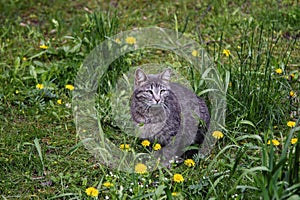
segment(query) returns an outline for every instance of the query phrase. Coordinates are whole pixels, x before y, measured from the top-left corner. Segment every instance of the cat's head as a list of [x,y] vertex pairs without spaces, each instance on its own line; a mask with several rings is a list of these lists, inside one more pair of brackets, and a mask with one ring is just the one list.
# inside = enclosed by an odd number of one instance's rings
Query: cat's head
[[165,102],[165,98],[169,95],[170,89],[169,82],[171,74],[171,70],[170,69],[166,69],[166,70],[159,74],[145,74],[141,69],[137,69],[135,73],[135,86],[134,86],[136,97],[139,101],[142,101],[148,105],[148,106],[162,104]]

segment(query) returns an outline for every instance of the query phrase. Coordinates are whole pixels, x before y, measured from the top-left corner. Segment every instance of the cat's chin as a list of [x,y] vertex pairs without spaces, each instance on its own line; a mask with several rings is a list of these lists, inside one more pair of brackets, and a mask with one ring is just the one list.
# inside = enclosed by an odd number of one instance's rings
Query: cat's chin
[[156,108],[161,107],[161,104],[152,104],[151,106],[152,108]]

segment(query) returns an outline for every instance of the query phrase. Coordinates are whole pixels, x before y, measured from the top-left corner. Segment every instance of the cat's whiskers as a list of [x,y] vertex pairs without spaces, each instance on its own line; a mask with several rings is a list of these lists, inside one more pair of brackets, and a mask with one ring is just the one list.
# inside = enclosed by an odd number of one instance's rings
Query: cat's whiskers
[[[162,105],[164,109],[162,110],[164,110],[166,114],[170,113],[170,110],[167,104],[163,103],[162,104]],[[167,111],[167,112],[166,113],[166,111]]]
[[147,104],[146,107],[145,111],[147,111],[147,113],[148,113],[151,107],[152,106]]

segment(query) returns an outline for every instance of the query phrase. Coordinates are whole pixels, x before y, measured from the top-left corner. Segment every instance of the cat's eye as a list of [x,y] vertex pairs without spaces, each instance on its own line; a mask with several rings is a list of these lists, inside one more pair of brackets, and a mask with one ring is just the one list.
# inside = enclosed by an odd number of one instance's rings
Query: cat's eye
[[146,90],[146,92],[152,95],[154,93],[150,90]]
[[164,89],[160,90],[160,94],[164,93],[165,91],[166,93],[166,90],[162,90]]

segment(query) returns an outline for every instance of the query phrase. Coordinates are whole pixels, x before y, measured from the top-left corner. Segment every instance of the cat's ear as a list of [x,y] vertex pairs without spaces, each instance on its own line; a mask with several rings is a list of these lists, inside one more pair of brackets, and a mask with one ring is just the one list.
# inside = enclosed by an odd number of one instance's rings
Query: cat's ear
[[147,75],[139,68],[138,68],[135,73],[135,85],[137,86],[141,86],[145,81],[146,83],[147,78]]
[[172,73],[171,69],[166,69],[165,71],[160,74],[160,78],[163,80],[168,82],[170,80],[171,74]]

